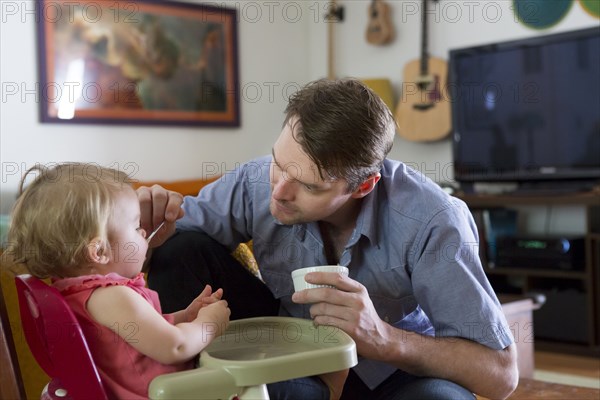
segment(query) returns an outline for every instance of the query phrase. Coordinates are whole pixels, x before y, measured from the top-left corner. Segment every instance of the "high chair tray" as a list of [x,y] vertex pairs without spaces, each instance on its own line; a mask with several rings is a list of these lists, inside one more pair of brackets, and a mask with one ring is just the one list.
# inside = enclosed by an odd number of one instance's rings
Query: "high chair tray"
[[[154,399],[180,396],[189,391],[210,392],[217,396],[235,393],[235,388],[253,386],[347,369],[357,364],[357,357],[355,343],[349,335],[337,328],[325,326],[314,327],[312,320],[284,317],[261,317],[232,321],[224,334],[214,340],[200,355],[198,369],[160,376],[154,379],[150,387],[150,397]],[[218,386],[227,387],[222,393]],[[179,386],[176,390],[173,385]]]

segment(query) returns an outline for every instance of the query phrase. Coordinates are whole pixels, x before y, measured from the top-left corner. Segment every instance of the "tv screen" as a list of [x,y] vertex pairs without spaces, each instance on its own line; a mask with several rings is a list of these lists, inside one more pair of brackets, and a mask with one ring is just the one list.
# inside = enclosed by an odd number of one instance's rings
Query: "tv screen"
[[594,181],[600,179],[600,28],[587,29],[508,42],[451,50],[449,70],[449,91],[451,95],[453,124],[453,150],[455,179],[459,182],[520,182],[580,180]]

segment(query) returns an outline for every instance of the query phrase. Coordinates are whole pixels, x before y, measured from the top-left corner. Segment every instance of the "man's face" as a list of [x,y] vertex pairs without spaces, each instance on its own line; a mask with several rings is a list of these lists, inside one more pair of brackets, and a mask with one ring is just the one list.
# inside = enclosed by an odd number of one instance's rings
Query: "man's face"
[[270,180],[271,188],[270,211],[275,218],[285,224],[291,224],[318,221],[334,221],[337,213],[348,201],[353,194],[347,192],[347,183],[344,179],[332,180],[323,180],[320,176],[317,166],[302,149],[292,136],[292,127],[297,119],[292,118],[282,131],[273,148],[273,161],[270,168]]

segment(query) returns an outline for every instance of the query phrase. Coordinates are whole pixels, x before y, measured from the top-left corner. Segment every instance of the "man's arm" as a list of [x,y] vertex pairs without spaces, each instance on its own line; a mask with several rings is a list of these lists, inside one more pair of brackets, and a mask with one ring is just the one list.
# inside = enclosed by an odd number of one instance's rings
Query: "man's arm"
[[518,380],[518,372],[516,360],[516,351],[512,345],[503,350],[494,350],[478,343],[464,339],[451,337],[442,338],[430,337],[396,328],[380,319],[364,286],[358,282],[339,274],[313,273],[305,275],[308,283],[331,285],[338,289],[327,288],[311,289],[295,293],[292,300],[297,303],[311,304],[311,315],[316,325],[330,325],[338,327],[347,333],[355,340],[358,353],[364,357],[388,363],[414,375],[442,378],[455,382],[475,393],[494,399],[505,399],[516,387]]
[[414,375],[436,377],[452,381],[468,389],[473,392],[491,399],[506,399],[516,388],[518,381],[517,355],[514,343],[503,350],[494,350],[476,342],[460,338],[444,337],[432,337],[397,329],[387,324],[381,335],[386,344],[378,349],[378,359],[393,365]]

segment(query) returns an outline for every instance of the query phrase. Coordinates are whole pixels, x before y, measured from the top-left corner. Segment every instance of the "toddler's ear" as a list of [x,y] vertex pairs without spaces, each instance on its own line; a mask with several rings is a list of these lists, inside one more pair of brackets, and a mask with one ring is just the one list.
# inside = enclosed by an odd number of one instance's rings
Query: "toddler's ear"
[[104,246],[103,241],[100,237],[96,237],[91,240],[87,246],[87,254],[90,261],[94,263],[100,264],[104,264],[108,263],[109,259],[106,250]]

